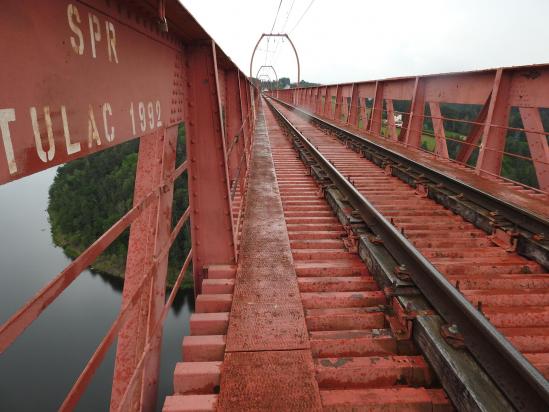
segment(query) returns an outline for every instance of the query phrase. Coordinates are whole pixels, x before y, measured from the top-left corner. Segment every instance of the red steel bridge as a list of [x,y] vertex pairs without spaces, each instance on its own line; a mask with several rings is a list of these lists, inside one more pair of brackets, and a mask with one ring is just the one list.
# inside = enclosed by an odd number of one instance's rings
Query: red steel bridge
[[[119,0],[51,1],[8,0],[2,2],[0,51],[4,57],[0,79],[0,184],[6,183],[138,137],[140,141],[133,207],[94,243],[0,327],[0,353],[5,351],[125,229],[130,232],[122,305],[115,320],[59,408],[73,410],[109,348],[116,340],[116,357],[110,407],[112,411],[152,410],[156,404],[162,324],[186,272],[193,273],[197,307],[190,320],[190,334],[182,341],[182,362],[174,366],[174,394],[164,400],[163,411],[342,410],[549,410],[549,148],[549,65],[518,67],[278,90],[264,94],[224,53],[177,0]],[[172,243],[188,220],[191,228],[192,249],[184,260],[174,289],[166,294],[167,257]],[[174,226],[171,221],[175,179],[188,179],[190,206]],[[185,124],[187,159],[176,165],[177,132]],[[450,108],[470,106],[472,115],[458,117]],[[521,141],[526,150],[514,151],[512,141]],[[530,180],[521,179],[520,171],[530,171]]]

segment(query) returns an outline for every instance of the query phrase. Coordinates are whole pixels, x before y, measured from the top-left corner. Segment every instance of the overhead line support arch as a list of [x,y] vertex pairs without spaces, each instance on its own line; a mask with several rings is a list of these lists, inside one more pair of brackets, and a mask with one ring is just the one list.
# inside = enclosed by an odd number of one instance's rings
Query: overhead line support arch
[[[255,46],[251,56],[249,73],[250,79],[252,79],[252,70],[254,58],[256,52],[259,45],[263,38],[268,37],[282,37],[287,39],[292,47],[293,50],[296,57],[297,65],[297,85],[299,88],[300,80],[300,63],[299,58],[296,47],[292,41],[287,33],[263,33],[258,40]],[[263,67],[268,67],[264,65]],[[273,70],[274,72],[274,67]]]

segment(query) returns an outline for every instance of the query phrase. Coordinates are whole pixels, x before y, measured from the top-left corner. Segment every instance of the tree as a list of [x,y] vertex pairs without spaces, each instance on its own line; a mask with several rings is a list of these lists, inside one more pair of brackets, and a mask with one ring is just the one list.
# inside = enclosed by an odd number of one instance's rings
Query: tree
[[[139,140],[137,139],[68,163],[58,168],[56,176],[49,192],[48,214],[54,243],[62,248],[69,257],[75,258],[125,214],[133,206],[133,197]],[[129,230],[125,230],[93,264],[94,269],[109,274],[122,277],[125,270]],[[172,247],[169,257],[169,269],[168,284],[173,282],[190,247],[190,234],[186,224]],[[175,181],[172,228],[188,206],[188,193],[186,173]],[[176,153],[177,165],[181,164],[186,156],[184,127],[180,126]]]

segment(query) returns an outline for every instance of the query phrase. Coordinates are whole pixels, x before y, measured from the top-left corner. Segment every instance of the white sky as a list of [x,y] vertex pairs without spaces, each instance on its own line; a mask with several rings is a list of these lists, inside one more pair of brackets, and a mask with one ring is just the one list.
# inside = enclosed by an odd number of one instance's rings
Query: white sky
[[[299,53],[301,64],[301,78],[310,82],[333,83],[422,74],[479,69],[503,66],[549,63],[549,0],[315,0],[308,12],[290,35]],[[180,0],[236,64],[248,75],[252,49],[262,33],[270,33],[280,0]],[[253,76],[264,63],[274,65],[279,77],[289,77],[295,82],[297,75],[295,59],[289,43],[281,43],[278,48],[272,38],[267,48],[267,39],[262,42],[254,60]],[[311,0],[284,0],[273,32],[291,31],[309,4]],[[277,57],[272,53],[278,49]]]

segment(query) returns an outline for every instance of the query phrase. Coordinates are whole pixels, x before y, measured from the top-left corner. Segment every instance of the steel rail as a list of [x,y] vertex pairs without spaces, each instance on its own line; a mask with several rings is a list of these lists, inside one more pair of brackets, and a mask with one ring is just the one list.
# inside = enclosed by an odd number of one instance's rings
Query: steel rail
[[316,122],[331,129],[360,144],[381,154],[396,163],[413,169],[435,183],[441,183],[448,189],[457,193],[461,193],[474,203],[490,211],[495,211],[516,225],[533,233],[544,234],[545,238],[549,238],[549,218],[525,209],[496,197],[454,177],[451,177],[411,159],[395,151],[385,147],[364,137],[342,128],[335,124],[277,98],[269,96],[269,98],[298,113],[312,119]]
[[283,114],[268,100],[271,109],[293,136],[303,143],[307,150],[361,216],[370,229],[383,240],[386,248],[401,265],[405,265],[414,283],[442,317],[450,324],[455,324],[464,337],[465,345],[518,410],[546,410],[549,406],[549,382],[524,357],[433,265],[344,177],[319,151],[303,134],[299,132]]

